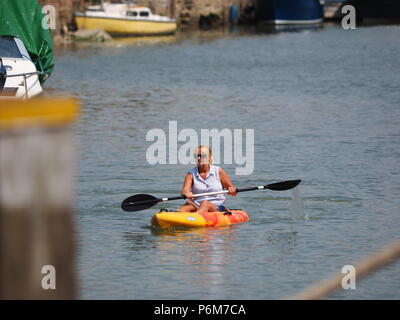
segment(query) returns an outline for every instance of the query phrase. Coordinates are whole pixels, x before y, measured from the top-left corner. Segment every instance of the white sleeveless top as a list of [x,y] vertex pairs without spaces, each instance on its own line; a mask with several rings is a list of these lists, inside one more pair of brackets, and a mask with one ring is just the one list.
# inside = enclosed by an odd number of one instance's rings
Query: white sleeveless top
[[[193,178],[192,191],[193,194],[206,193],[219,191],[223,191],[223,187],[221,183],[219,175],[219,171],[220,167],[214,165],[210,165],[210,169],[205,179],[200,176],[197,166],[189,171]],[[223,204],[225,200],[225,196],[222,194],[218,195],[206,196],[198,197],[194,198],[194,202],[199,205],[203,200],[207,200],[211,202],[215,205],[218,206]]]

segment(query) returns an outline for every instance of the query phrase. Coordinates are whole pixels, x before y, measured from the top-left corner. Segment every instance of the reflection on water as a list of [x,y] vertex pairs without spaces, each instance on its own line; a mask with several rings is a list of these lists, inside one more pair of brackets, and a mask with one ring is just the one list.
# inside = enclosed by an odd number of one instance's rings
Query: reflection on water
[[155,247],[155,245],[152,237],[149,235],[140,231],[135,231],[137,232],[131,231],[133,232],[125,232],[123,236],[126,241],[128,249],[134,251],[140,251],[144,250],[145,251],[151,248]]
[[116,47],[139,46],[151,46],[158,45],[173,44],[178,42],[180,38],[175,35],[171,35],[167,36],[155,36],[133,37],[126,37],[114,38],[104,44],[107,46],[112,47]]
[[178,230],[168,230],[152,229],[151,234],[155,236],[155,243],[160,250],[173,251],[178,247],[185,253],[185,260],[188,265],[194,265],[198,270],[203,272],[214,271],[216,266],[222,265],[226,264],[229,259],[229,254],[236,239],[235,234],[238,230],[238,226],[229,226],[227,227],[195,228]]
[[180,261],[183,265],[183,269],[189,271],[190,281],[199,286],[206,284],[216,296],[219,292],[218,287],[228,280],[227,277],[226,266],[232,263],[232,255],[235,249],[235,246],[239,245],[236,234],[239,230],[240,226],[228,226],[226,227],[196,228],[176,230],[169,230],[151,229],[151,234],[154,236],[153,241],[157,249],[156,254],[159,262],[165,261],[165,255],[171,255],[175,261]]
[[273,246],[277,246],[279,254],[288,254],[292,252],[295,248],[296,246],[297,236],[298,232],[293,230],[293,226],[291,226],[290,231],[280,230],[272,230],[266,234],[265,239],[265,245]]
[[238,26],[236,25],[208,30],[203,30],[199,29],[186,31],[179,31],[173,35],[158,36],[114,37],[110,41],[100,42],[80,41],[56,45],[56,49],[60,55],[64,54],[61,50],[99,49],[112,48],[141,47],[148,47],[175,44],[181,43],[185,41],[191,41],[197,43],[204,43],[213,41],[224,38],[247,36],[254,36],[255,34],[266,35],[270,35],[289,32],[320,31],[324,28],[323,24],[307,25],[283,25],[262,24],[258,25]]
[[[275,25],[274,24],[272,33],[273,32],[277,33],[282,32],[299,32],[310,31],[314,32],[317,31],[321,31],[324,27],[322,23],[319,24],[314,24],[306,25],[308,24],[300,25]],[[259,27],[259,31],[263,31],[263,29],[266,26],[262,27],[263,26]]]
[[181,41],[179,35],[170,35],[166,36],[154,36],[132,37],[125,37],[113,38],[108,41],[102,42],[80,41],[68,43],[57,43],[55,46],[56,51],[62,55],[64,52],[61,50],[68,50],[95,49],[118,48],[122,48],[134,46],[141,47],[150,46],[148,47],[155,46],[173,44],[177,43]]

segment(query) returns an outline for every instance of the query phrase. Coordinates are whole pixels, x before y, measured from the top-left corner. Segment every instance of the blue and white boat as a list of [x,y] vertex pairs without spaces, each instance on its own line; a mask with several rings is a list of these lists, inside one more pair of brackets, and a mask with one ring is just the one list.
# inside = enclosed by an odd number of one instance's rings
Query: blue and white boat
[[323,8],[324,0],[255,0],[254,2],[256,9],[256,13],[257,21],[261,23],[274,24],[314,24],[321,23],[323,19]]
[[0,99],[28,99],[39,95],[43,92],[42,85],[51,74],[54,66],[53,48],[53,44],[51,32],[50,28],[44,28],[43,21],[45,17],[40,6],[36,0],[15,0],[11,1],[0,1]]

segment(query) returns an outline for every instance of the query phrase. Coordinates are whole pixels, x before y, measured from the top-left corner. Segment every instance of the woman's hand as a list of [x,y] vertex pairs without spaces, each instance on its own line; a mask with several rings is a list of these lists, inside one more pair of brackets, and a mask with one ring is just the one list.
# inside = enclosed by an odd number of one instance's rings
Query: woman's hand
[[228,188],[228,192],[229,190],[228,194],[232,196],[236,196],[237,192],[237,188],[232,186]]
[[193,193],[189,191],[190,192],[188,192],[184,194],[183,195],[188,199],[193,201],[194,200]]
[[227,173],[221,168],[220,167],[219,175],[220,173],[221,183],[224,189],[228,190],[228,194],[232,196],[236,196],[237,192],[237,189],[233,184]]

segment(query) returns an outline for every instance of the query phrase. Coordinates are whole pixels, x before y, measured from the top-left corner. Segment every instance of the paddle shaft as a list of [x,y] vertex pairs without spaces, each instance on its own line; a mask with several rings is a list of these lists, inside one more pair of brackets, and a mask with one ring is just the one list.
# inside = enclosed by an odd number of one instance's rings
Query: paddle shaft
[[[175,196],[177,197],[172,197],[160,198],[156,200],[144,201],[138,201],[134,203],[136,204],[142,204],[158,202],[164,202],[174,200],[186,199],[188,197],[184,196]],[[245,188],[237,188],[236,191],[237,193],[242,192],[260,190],[265,189],[269,189],[269,185],[264,185],[266,186],[261,186]],[[198,197],[216,195],[229,193],[229,190],[223,190],[221,191],[211,192],[207,193],[193,194],[194,198]]]
[[[126,199],[122,202],[121,207],[124,211],[139,211],[147,209],[161,202],[171,201],[172,200],[187,199],[186,196],[167,197],[163,198],[157,198],[151,195],[143,194],[137,194]],[[236,189],[236,192],[242,192],[266,189],[277,191],[289,190],[297,186],[302,180],[289,180],[291,181],[286,181],[274,183],[263,186],[252,187],[246,188]],[[221,191],[197,194],[193,194],[193,198],[212,195],[225,194],[230,192],[227,190],[223,190]]]
[[[236,188],[236,191],[237,193],[242,192],[260,190],[265,189],[269,189],[269,185],[264,185],[266,186],[262,186],[243,188]],[[193,195],[194,198],[198,197],[216,195],[221,194],[225,194],[229,193],[229,190],[224,190],[220,191],[206,193],[194,194]],[[183,196],[179,196],[179,197],[166,198],[162,198],[161,201],[162,202],[170,200],[184,199],[187,197]],[[166,199],[168,200],[163,200]]]
[[[194,198],[198,197],[216,195],[221,194],[225,194],[229,193],[229,190],[224,190],[220,191],[206,193],[194,194],[193,195]],[[237,189],[236,190],[237,193],[242,192],[258,190],[263,189],[266,187],[264,186],[260,186],[256,187],[253,187]],[[182,199],[187,198],[184,196],[180,197],[179,198]],[[170,200],[174,200],[175,199],[167,198]],[[177,198],[179,197],[175,197]]]

